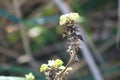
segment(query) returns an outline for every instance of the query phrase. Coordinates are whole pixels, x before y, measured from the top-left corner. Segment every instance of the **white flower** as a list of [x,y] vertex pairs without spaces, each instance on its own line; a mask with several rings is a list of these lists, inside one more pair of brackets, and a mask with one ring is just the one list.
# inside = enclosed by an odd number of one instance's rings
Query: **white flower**
[[55,61],[53,60],[48,60],[48,66],[50,66],[50,67],[55,65]]
[[[60,66],[59,69],[63,69],[61,70],[65,69],[65,66]],[[72,67],[68,67],[67,70],[72,70]]]

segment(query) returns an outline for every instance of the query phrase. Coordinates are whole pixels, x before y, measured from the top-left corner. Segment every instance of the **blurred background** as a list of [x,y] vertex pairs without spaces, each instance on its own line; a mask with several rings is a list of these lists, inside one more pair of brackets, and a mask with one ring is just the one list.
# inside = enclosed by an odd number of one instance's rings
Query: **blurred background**
[[[120,9],[119,5],[118,0],[0,0],[0,75],[9,76],[17,76],[24,77],[25,74],[31,72],[36,76],[36,79],[40,80],[44,80],[44,75],[39,72],[39,68],[43,63],[47,63],[48,60],[52,59],[56,59],[58,58],[63,60],[65,65],[69,60],[69,56],[66,52],[65,40],[62,37],[63,28],[59,25],[59,16],[65,13],[71,12],[75,12],[79,13],[80,17],[81,27],[82,27],[85,34],[87,35],[85,39],[86,39],[85,43],[86,43],[90,53],[101,74],[104,79],[105,80],[120,80],[120,25]],[[87,64],[85,59],[82,54],[84,54],[80,51],[77,53],[79,53],[80,61],[72,64],[73,69],[68,76],[67,75],[68,80],[94,80],[93,76],[90,69]]]

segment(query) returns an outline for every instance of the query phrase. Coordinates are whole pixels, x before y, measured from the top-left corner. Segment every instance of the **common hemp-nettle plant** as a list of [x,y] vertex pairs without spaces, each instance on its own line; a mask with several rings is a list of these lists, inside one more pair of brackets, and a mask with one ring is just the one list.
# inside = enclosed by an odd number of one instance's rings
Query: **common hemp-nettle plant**
[[67,53],[69,53],[70,57],[68,62],[66,66],[63,66],[63,61],[59,59],[54,60],[50,60],[49,59],[48,64],[43,64],[40,68],[40,72],[43,72],[45,75],[47,80],[65,80],[63,79],[67,76],[65,75],[68,75],[68,70],[72,70],[72,68],[70,66],[76,59],[79,60],[77,56],[77,51],[79,48],[80,41],[83,41],[82,36],[81,38],[80,28],[78,24],[80,20],[80,17],[78,13],[70,13],[60,16],[60,21],[59,23],[61,27],[64,27],[64,31],[62,35],[66,40],[67,49]]

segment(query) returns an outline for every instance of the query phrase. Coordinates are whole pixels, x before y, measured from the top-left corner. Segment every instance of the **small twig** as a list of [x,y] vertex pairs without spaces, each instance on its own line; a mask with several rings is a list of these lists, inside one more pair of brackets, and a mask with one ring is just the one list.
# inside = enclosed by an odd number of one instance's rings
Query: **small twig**
[[70,58],[65,68],[65,70],[64,68],[61,72],[55,79],[56,80],[63,75],[64,75],[64,74],[69,66],[70,66],[73,60],[74,60],[75,52],[73,52],[70,54]]
[[60,75],[64,74],[64,73],[66,70],[71,64],[74,59],[75,53],[74,51],[70,56],[70,59],[67,64],[65,68],[60,74]]

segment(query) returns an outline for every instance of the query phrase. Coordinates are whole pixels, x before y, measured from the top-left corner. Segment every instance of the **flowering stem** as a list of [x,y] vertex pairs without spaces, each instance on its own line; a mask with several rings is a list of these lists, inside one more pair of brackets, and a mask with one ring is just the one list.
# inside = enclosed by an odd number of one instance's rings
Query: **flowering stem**
[[76,26],[76,23],[80,22],[79,21],[79,14],[77,13],[71,13],[63,15],[60,17],[60,23],[59,21],[60,25],[64,25],[65,27],[64,34],[63,32],[63,37],[66,37],[67,41],[66,42],[68,46],[67,52],[69,53],[70,57],[70,58],[65,68],[57,75],[56,74],[55,80],[61,80],[62,77],[64,77],[67,70],[67,69],[75,59],[77,49],[80,47],[78,47],[79,43],[79,36],[81,35],[77,35],[76,31],[78,30],[76,29],[80,29]]
[[63,74],[64,76],[64,74],[69,66],[70,66],[74,59],[75,53],[76,52],[72,52],[70,55],[70,58],[65,68],[66,69],[63,69],[59,75],[55,78],[55,80],[59,80],[57,79],[62,76]]

